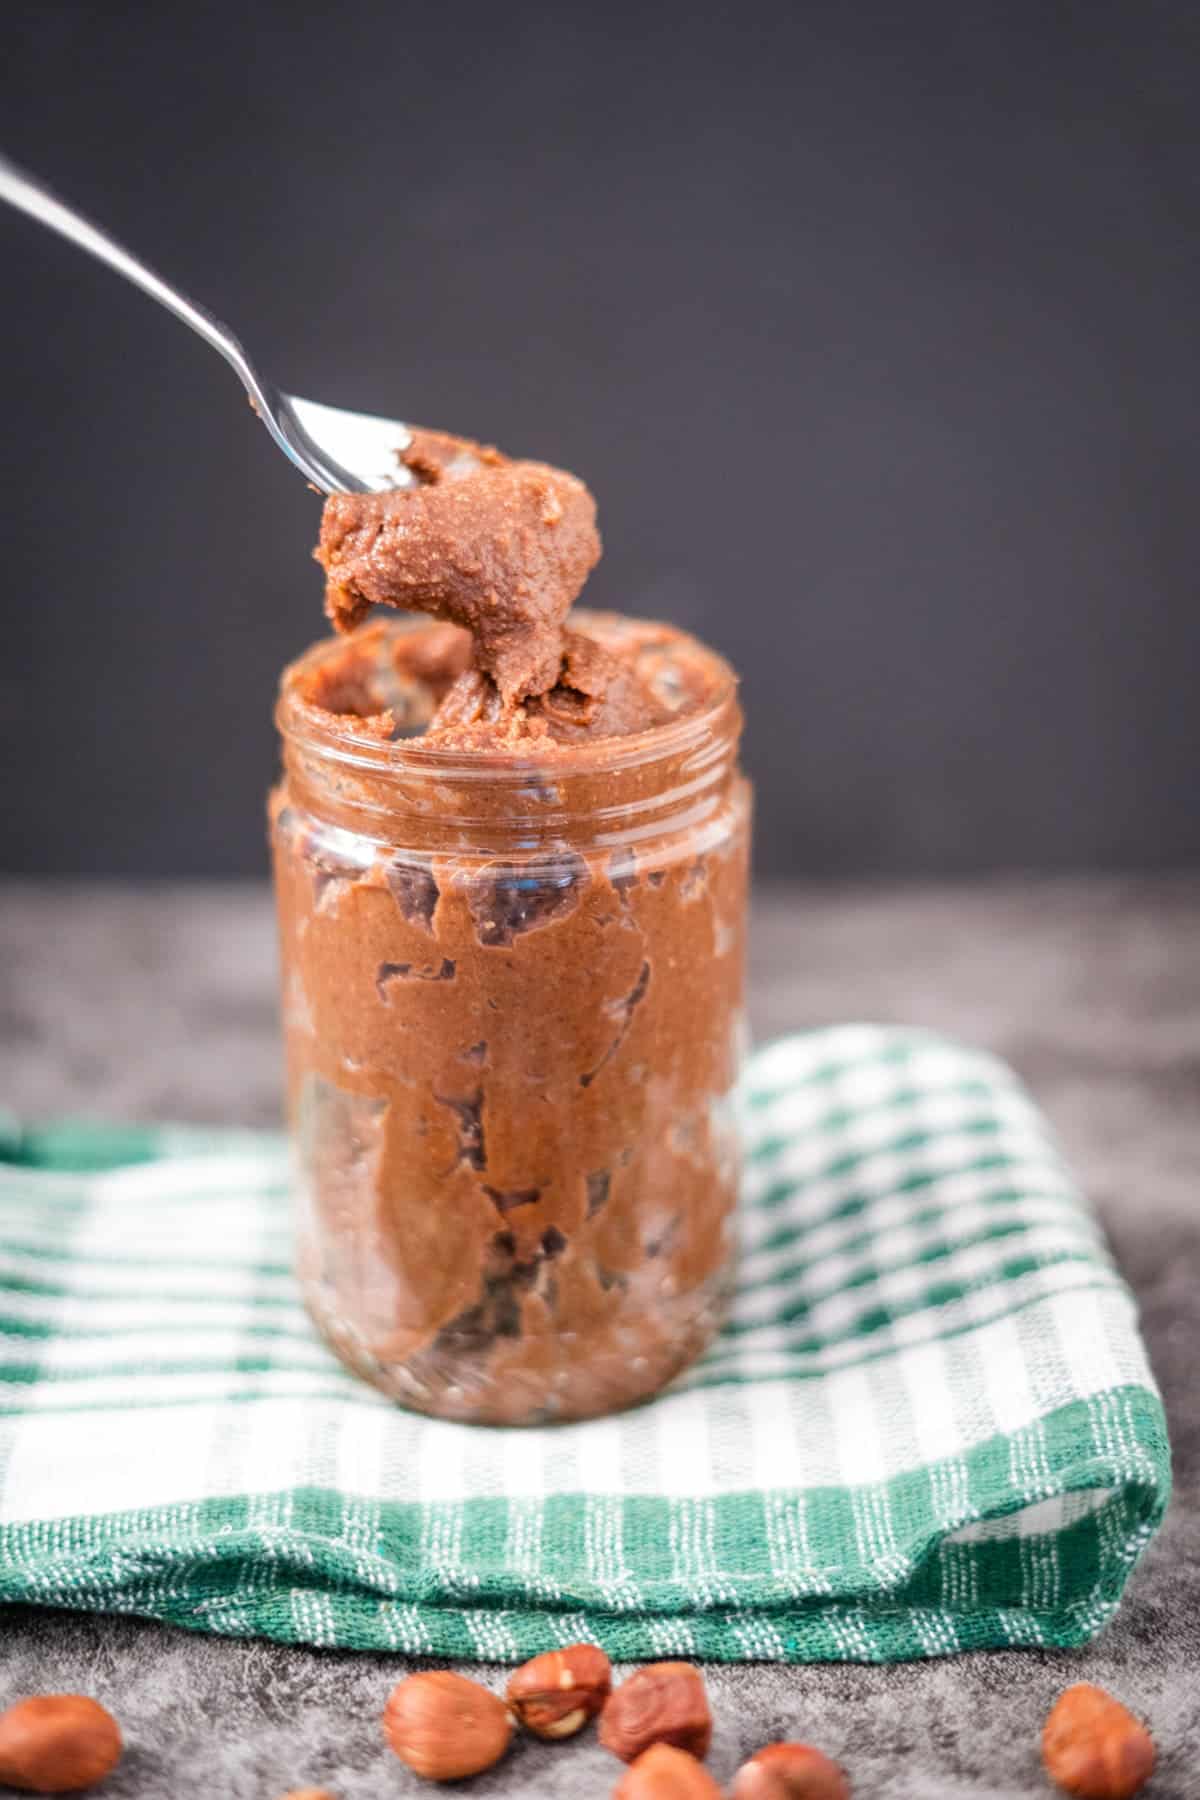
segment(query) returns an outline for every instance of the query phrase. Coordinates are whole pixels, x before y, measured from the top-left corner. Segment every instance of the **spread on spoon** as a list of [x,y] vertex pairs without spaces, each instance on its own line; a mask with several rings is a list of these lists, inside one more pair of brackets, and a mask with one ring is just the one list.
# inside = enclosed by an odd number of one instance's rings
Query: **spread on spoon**
[[538,463],[509,460],[494,449],[437,433],[417,431],[402,458],[416,484],[384,493],[331,496],[325,506],[317,555],[327,571],[327,610],[338,631],[353,630],[373,603],[431,613],[468,629],[475,641],[475,666],[494,686],[505,708],[555,687],[563,670],[564,644],[563,620],[600,555],[593,497],[575,477]]
[[339,632],[354,632],[375,605],[424,612],[456,625],[467,634],[454,651],[464,664],[425,728],[429,740],[448,748],[513,748],[546,737],[621,735],[662,722],[670,713],[630,664],[591,636],[566,628],[566,616],[601,552],[592,496],[575,477],[540,463],[510,460],[494,449],[439,433],[418,430],[401,458],[416,484],[381,494],[332,495],[325,506],[317,555],[327,574],[326,610]]

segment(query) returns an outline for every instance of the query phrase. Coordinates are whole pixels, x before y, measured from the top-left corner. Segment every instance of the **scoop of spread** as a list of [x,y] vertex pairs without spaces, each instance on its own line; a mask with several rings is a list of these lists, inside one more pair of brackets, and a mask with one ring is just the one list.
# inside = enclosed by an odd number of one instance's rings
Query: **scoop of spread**
[[327,500],[316,555],[327,573],[326,609],[338,631],[353,631],[374,604],[423,611],[466,628],[474,638],[474,682],[456,702],[457,711],[470,714],[469,699],[494,711],[493,723],[559,685],[569,648],[563,620],[601,553],[592,495],[574,476],[540,463],[508,459],[495,449],[439,433],[418,430],[400,458],[416,479],[414,485],[377,494],[334,494]]

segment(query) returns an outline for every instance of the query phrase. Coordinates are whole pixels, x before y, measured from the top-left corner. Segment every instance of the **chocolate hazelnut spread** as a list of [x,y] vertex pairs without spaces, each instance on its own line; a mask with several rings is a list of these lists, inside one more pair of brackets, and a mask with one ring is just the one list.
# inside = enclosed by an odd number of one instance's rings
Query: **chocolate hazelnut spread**
[[504,704],[546,691],[557,683],[564,659],[563,620],[601,553],[592,496],[575,477],[540,463],[510,460],[496,450],[439,433],[418,431],[400,459],[415,478],[415,485],[380,494],[332,496],[326,503],[317,554],[328,574],[326,609],[338,630],[353,630],[374,603],[429,612],[465,627],[475,640],[477,666],[494,683]]
[[[749,795],[735,761],[740,722],[732,673],[716,653],[671,627],[568,609],[599,550],[590,495],[573,477],[431,434],[419,434],[405,457],[419,484],[384,496],[332,496],[319,545],[335,623],[359,628],[317,646],[284,673],[278,713],[286,770],[270,806],[281,932],[290,1111],[300,1167],[299,1269],[308,1304],[342,1358],[404,1403],[449,1417],[513,1424],[587,1416],[649,1396],[699,1352],[716,1327],[728,1285],[738,1162],[732,1100],[739,1044]],[[435,612],[436,620],[361,619],[375,603]]]

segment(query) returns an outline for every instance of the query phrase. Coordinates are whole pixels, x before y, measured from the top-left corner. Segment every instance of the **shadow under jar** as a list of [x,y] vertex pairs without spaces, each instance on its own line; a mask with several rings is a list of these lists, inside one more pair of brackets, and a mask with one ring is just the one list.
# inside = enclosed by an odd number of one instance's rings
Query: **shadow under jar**
[[[719,1325],[730,1283],[739,1164],[733,1093],[741,1044],[749,790],[736,765],[741,717],[729,666],[685,634],[603,614],[578,615],[581,627],[647,662],[663,693],[685,692],[681,667],[702,697],[669,722],[632,736],[559,744],[540,757],[438,751],[414,734],[432,704],[411,677],[432,627],[392,621],[316,647],[284,673],[278,712],[285,774],[271,801],[290,1117],[297,1167],[297,1260],[305,1300],[319,1328],[343,1362],[408,1407],[459,1420],[521,1424],[602,1414],[649,1397],[700,1353]],[[371,716],[392,707],[386,733]]]

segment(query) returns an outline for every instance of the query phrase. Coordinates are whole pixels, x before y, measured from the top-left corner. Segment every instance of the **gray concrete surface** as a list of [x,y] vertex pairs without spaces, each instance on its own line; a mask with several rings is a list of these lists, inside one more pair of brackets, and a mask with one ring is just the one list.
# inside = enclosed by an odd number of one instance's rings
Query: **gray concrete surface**
[[[1167,1523],[1134,1579],[1123,1609],[1094,1647],[1068,1655],[1009,1652],[893,1667],[717,1668],[708,1673],[717,1721],[711,1768],[725,1782],[743,1755],[777,1736],[806,1736],[846,1762],[857,1800],[1011,1800],[1050,1793],[1037,1760],[1036,1735],[1052,1697],[1071,1680],[1108,1684],[1149,1718],[1162,1747],[1153,1800],[1197,1800],[1200,1790],[1200,1076],[1200,877],[871,889],[789,888],[760,894],[752,943],[752,1019],[758,1036],[834,1019],[865,1018],[932,1024],[1010,1057],[1051,1115],[1105,1217],[1117,1254],[1141,1301],[1146,1336],[1172,1419],[1177,1493]],[[25,1113],[273,1124],[279,1092],[271,915],[265,890],[254,887],[79,888],[0,885],[0,1105]],[[293,1785],[324,1783],[342,1800],[428,1792],[382,1748],[376,1720],[385,1695],[407,1666],[399,1658],[310,1651],[194,1637],[144,1622],[13,1610],[0,1614],[0,1703],[25,1692],[84,1688],[105,1698],[126,1725],[130,1754],[102,1791],[113,1800],[272,1800]],[[501,1767],[461,1789],[480,1796],[597,1797],[610,1793],[617,1767],[592,1741],[559,1747],[522,1743]]]

